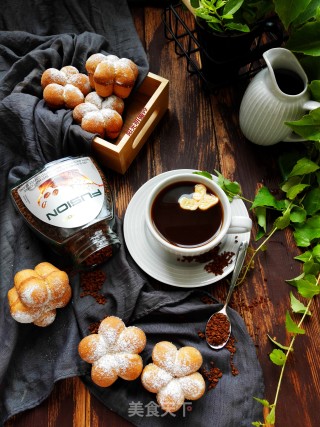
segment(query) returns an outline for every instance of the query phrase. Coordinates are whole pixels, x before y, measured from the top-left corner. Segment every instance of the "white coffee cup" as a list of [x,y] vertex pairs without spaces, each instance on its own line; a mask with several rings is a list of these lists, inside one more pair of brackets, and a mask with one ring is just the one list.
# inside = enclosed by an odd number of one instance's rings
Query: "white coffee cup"
[[[209,251],[220,244],[226,234],[238,234],[250,232],[252,227],[252,220],[247,216],[236,216],[232,215],[231,205],[225,193],[215,181],[203,176],[189,172],[184,173],[178,172],[176,174],[165,177],[152,189],[147,197],[145,216],[147,228],[152,236],[161,247],[169,252],[179,256],[195,256],[200,255]],[[156,199],[163,190],[173,184],[191,182],[195,184],[202,184],[207,188],[208,192],[217,196],[221,204],[223,214],[221,225],[218,231],[213,237],[202,244],[191,246],[176,245],[171,242],[160,233],[155,224],[153,218],[153,206]]]

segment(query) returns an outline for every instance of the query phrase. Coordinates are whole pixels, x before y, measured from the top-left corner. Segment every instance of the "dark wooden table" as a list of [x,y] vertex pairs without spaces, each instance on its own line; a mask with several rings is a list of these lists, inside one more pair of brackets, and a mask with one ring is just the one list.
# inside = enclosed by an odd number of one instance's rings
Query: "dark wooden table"
[[[132,11],[136,27],[146,50],[152,72],[170,80],[169,109],[125,175],[110,174],[110,180],[116,195],[118,216],[123,217],[129,201],[142,184],[155,175],[172,169],[187,168],[212,171],[217,169],[230,179],[240,181],[245,197],[252,199],[257,189],[263,184],[272,189],[277,189],[280,181],[276,157],[287,148],[281,144],[271,147],[260,147],[247,142],[239,130],[238,119],[239,106],[245,85],[236,84],[224,88],[215,93],[208,92],[197,75],[191,75],[187,72],[185,58],[177,56],[173,43],[166,40],[162,18],[163,8],[133,7]],[[276,234],[271,240],[266,252],[261,252],[256,259],[254,268],[245,283],[236,289],[231,300],[232,307],[240,313],[255,344],[258,358],[263,370],[266,389],[264,397],[273,403],[280,372],[280,368],[270,362],[269,355],[273,348],[267,337],[268,334],[287,344],[290,338],[286,335],[284,324],[286,310],[290,307],[290,287],[284,280],[297,276],[301,266],[292,258],[298,253],[290,231]],[[320,425],[320,323],[319,297],[312,305],[313,317],[305,323],[306,335],[296,339],[294,352],[287,363],[277,406],[276,425],[280,427],[316,427]],[[50,397],[36,408],[19,415],[6,423],[6,427],[38,427],[127,426],[131,424],[114,414],[88,393],[79,378],[74,378],[57,382]],[[226,282],[221,282],[206,288],[216,297],[223,300],[226,294]],[[252,236],[251,246],[257,247]],[[257,227],[254,223],[253,237]]]

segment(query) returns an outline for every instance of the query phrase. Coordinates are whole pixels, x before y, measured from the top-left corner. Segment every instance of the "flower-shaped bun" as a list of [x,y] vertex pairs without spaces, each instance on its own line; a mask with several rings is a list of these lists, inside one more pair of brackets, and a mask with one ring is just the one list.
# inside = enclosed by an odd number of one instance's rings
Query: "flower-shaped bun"
[[78,348],[80,357],[87,362],[92,364],[91,377],[94,383],[102,387],[107,387],[113,384],[119,377],[125,380],[135,380],[141,373],[143,366],[142,357],[138,354],[145,348],[146,342],[146,338],[145,334],[140,328],[133,326],[126,327],[124,323],[120,318],[113,316],[109,316],[102,321],[99,327],[97,334],[92,334],[82,339]]
[[175,412],[179,410],[183,404],[185,399],[192,400],[197,400],[205,393],[205,382],[202,376],[198,371],[202,364],[203,360],[201,354],[196,348],[189,346],[182,347],[178,350],[175,345],[166,341],[155,344],[152,354],[153,363],[148,364],[143,370],[141,377],[143,386],[149,391],[157,394],[157,401],[161,408],[168,412]]
[[42,262],[35,267],[34,270],[30,269],[21,270],[14,275],[14,285],[8,292],[8,300],[12,317],[19,323],[33,323],[38,326],[44,327],[49,325],[55,320],[56,314],[56,309],[66,306],[71,298],[72,291],[69,282],[68,275],[51,264],[47,262]]

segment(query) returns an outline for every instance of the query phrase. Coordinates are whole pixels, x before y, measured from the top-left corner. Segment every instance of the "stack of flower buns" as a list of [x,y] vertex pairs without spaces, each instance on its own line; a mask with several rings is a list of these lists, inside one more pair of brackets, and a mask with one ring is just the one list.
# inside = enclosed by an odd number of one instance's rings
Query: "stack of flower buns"
[[80,73],[78,69],[70,65],[60,69],[50,68],[44,71],[41,78],[41,84],[43,91],[43,97],[48,106],[53,109],[66,108],[73,110],[73,119],[86,131],[99,134],[103,138],[114,139],[118,137],[123,125],[122,115],[124,108],[124,99],[129,97],[138,76],[138,66],[128,58],[119,58],[114,55],[105,55],[101,53],[95,53],[86,60],[85,67],[88,75]]

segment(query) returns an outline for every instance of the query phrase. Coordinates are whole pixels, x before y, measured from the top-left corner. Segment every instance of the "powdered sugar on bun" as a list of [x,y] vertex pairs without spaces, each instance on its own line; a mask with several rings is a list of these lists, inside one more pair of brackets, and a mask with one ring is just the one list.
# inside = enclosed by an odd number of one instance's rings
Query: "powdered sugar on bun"
[[109,316],[102,321],[97,334],[93,334],[82,339],[78,348],[80,357],[87,362],[92,364],[91,379],[98,385],[102,387],[107,387],[114,383],[119,377],[125,380],[132,381],[139,377],[143,368],[142,357],[138,354],[145,348],[146,342],[146,337],[144,332],[139,328],[132,326],[126,327],[122,320],[115,316]]
[[82,118],[83,120],[84,115],[90,112],[97,111],[95,112],[99,111],[98,107],[95,105],[88,102],[84,102],[84,103],[79,104],[74,108],[73,113],[73,119],[79,124],[81,124]]
[[123,99],[129,96],[138,76],[138,67],[133,61],[128,58],[119,58],[114,55],[93,54],[86,60],[86,69],[88,73],[91,85],[100,96],[107,97],[113,94]]
[[104,118],[100,111],[93,111],[85,114],[81,122],[81,127],[86,131],[92,133],[99,134],[103,139],[105,135],[105,123]]
[[94,83],[93,76],[96,69],[98,65],[102,60],[106,59],[106,55],[105,55],[101,53],[94,53],[96,54],[92,54],[87,60],[85,64],[85,67],[87,71],[89,77],[90,83],[92,88],[94,88]]
[[[72,65],[66,65],[59,70],[55,68],[49,68],[42,73],[41,84],[43,88],[43,97],[48,106],[52,109],[66,108],[74,110],[73,115],[74,121],[86,131],[95,134],[112,141],[119,137],[123,124],[122,115],[125,107],[124,100],[130,95],[138,76],[138,66],[128,58],[120,58],[114,54],[105,55],[101,53],[94,53],[86,60],[85,67],[88,75],[79,72],[77,68]],[[86,107],[82,104],[93,104]]]
[[85,98],[85,102],[88,103],[90,103],[94,105],[99,109],[103,108],[102,107],[103,98],[94,91],[90,92]]
[[63,86],[68,83],[67,82],[67,78],[65,74],[57,69],[53,68],[48,68],[50,69],[45,70],[41,78],[41,85],[43,89],[51,83],[55,83]]
[[72,75],[79,74],[79,70],[75,67],[70,65],[69,65],[62,67],[60,70],[60,72],[64,73],[66,76],[68,80]]
[[37,265],[34,270],[30,269],[21,270],[15,274],[14,281],[14,287],[8,291],[8,300],[12,317],[18,322],[23,323],[33,323],[38,326],[47,326],[55,320],[56,314],[56,309],[64,307],[68,303],[71,298],[71,289],[67,274],[49,263],[44,262]]
[[97,67],[94,73],[93,77],[94,83],[94,87],[96,91],[100,96],[105,97],[110,96],[113,92],[113,87],[115,75],[115,66],[116,62],[110,61],[106,59],[100,62]]
[[77,74],[72,74],[68,79],[68,83],[71,84],[79,89],[82,93],[85,96],[89,94],[91,90],[91,88],[88,76],[84,74],[80,73],[75,73]]
[[[59,70],[54,68],[50,68],[44,71],[41,78],[41,83],[43,90],[44,88],[43,96],[48,105],[52,108],[59,108],[64,107],[73,109],[79,103],[84,101],[83,97],[87,95],[91,90],[89,79],[87,75],[80,73],[76,67],[69,65],[63,67]],[[53,84],[57,85],[59,86],[49,86]],[[65,88],[61,90],[61,86]],[[48,85],[50,89],[47,89]],[[79,93],[80,90],[81,96]]]
[[167,385],[160,389],[157,395],[157,401],[160,406],[164,411],[169,412],[175,412],[179,410],[183,404],[185,397],[182,389],[177,379],[172,379]]
[[119,97],[115,95],[111,95],[103,100],[101,104],[101,108],[109,108],[116,111],[117,111],[121,116],[124,110],[124,100]]
[[71,84],[68,83],[68,84],[64,86],[64,91],[63,95],[66,108],[68,108],[72,109],[82,102],[84,102],[84,96],[80,89]]
[[122,128],[123,124],[123,121],[121,115],[116,111],[109,108],[101,109],[101,113],[104,119],[106,137],[110,139],[114,139],[118,137]]
[[118,96],[122,98],[127,98],[130,94],[133,87],[136,79],[135,74],[129,63],[126,61],[119,60],[119,61],[115,63],[115,71],[114,82],[113,93]]
[[64,107],[65,103],[64,98],[64,86],[61,85],[56,83],[49,83],[44,89],[43,93],[43,97],[48,106],[52,108],[60,108]]
[[76,122],[81,124],[82,129],[92,133],[99,134],[102,138],[106,137],[109,139],[114,139],[118,137],[123,125],[123,121],[121,115],[117,111],[110,109],[103,109],[99,110],[95,105],[88,102],[79,105],[74,109],[73,116]]
[[197,370],[202,366],[202,358],[201,354],[196,348],[189,346],[182,347],[178,350],[175,345],[167,341],[162,341],[155,345],[152,352],[152,358],[153,362],[144,367],[141,377],[142,384],[147,390],[156,394],[157,402],[164,411],[175,412],[181,408],[185,399],[192,400],[197,400],[205,393],[205,382],[201,374]]

